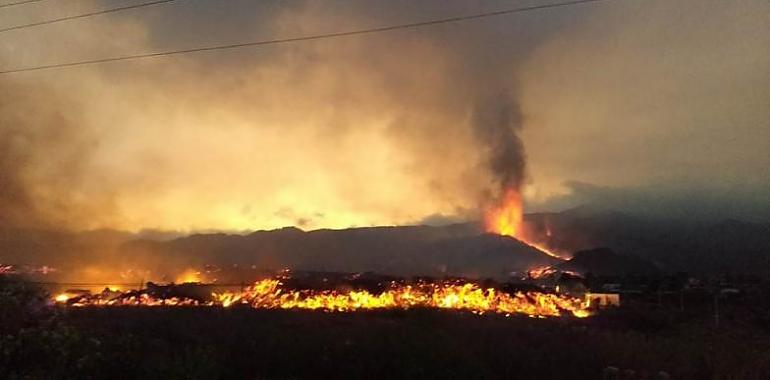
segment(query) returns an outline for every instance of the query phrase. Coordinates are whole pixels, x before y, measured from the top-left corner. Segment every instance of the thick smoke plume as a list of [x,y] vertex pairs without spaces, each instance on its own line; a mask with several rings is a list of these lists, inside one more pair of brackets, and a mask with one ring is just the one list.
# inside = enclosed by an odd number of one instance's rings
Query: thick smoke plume
[[501,93],[494,97],[485,99],[481,99],[477,101],[473,116],[473,123],[474,130],[486,154],[489,168],[502,189],[513,189],[518,191],[521,187],[525,178],[525,170],[526,166],[523,142],[518,134],[522,127],[522,118],[519,104],[512,99],[508,93]]

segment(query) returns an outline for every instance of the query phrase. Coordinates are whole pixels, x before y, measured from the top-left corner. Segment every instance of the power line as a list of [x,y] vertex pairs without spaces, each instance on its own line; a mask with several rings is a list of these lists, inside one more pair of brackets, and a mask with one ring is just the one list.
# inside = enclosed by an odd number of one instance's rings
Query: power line
[[[143,3],[109,9],[82,14],[53,19],[37,22],[8,27],[4,28],[0,28],[0,33],[32,27],[57,23],[77,19],[89,17],[111,13],[134,9],[149,6],[157,5],[172,2],[178,0],[160,0],[158,1],[154,1]],[[39,1],[41,0],[34,0]]]
[[[140,285],[145,285],[145,282],[151,282],[151,281],[127,283],[97,283],[75,282],[59,282],[37,281],[15,280],[2,280],[0,283],[12,283],[27,284],[49,286],[68,286],[92,288],[95,287],[107,287],[111,286],[116,287],[130,287]],[[242,282],[240,283],[192,283],[195,284],[211,287],[237,287],[251,284],[248,282]],[[158,286],[171,285],[169,284],[159,283]],[[185,283],[177,283],[176,285],[181,285]]]
[[565,2],[523,7],[456,17],[433,20],[358,30],[288,38],[257,41],[233,44],[203,47],[188,49],[130,55],[98,59],[46,65],[0,71],[0,75],[5,74],[61,68],[103,63],[183,54],[259,46],[325,39],[357,35],[370,34],[405,29],[410,29],[435,25],[511,14],[574,5],[604,1],[609,0],[575,0]]
[[23,0],[25,1],[20,1],[12,3],[10,3],[0,4],[0,8],[10,7],[13,6],[20,5],[37,2],[44,1],[42,0]]

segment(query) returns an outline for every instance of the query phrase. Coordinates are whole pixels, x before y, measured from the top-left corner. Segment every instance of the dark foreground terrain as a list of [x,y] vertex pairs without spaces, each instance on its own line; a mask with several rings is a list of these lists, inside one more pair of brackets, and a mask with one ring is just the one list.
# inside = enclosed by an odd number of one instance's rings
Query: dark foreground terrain
[[634,379],[654,379],[659,371],[666,371],[673,378],[698,379],[766,379],[770,369],[770,336],[763,326],[731,319],[728,307],[718,329],[711,319],[697,312],[679,313],[670,308],[640,304],[607,311],[593,318],[535,319],[524,317],[479,316],[462,312],[425,310],[336,313],[183,307],[161,308],[36,308],[37,292],[16,285],[2,289],[0,312],[0,379],[235,379],[414,378],[537,379],[601,379],[607,366],[635,370]]

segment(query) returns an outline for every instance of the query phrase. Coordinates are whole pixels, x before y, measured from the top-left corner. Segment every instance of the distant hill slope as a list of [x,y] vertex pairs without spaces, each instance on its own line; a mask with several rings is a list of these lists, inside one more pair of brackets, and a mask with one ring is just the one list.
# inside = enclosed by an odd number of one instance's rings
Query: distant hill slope
[[660,273],[660,270],[652,263],[648,261],[637,257],[620,255],[608,248],[603,247],[590,250],[579,251],[574,254],[573,258],[569,260],[556,265],[556,269],[573,271],[585,274],[590,273],[597,275],[647,275]]
[[676,220],[640,217],[610,210],[597,210],[586,206],[557,213],[528,214],[525,220],[542,230],[548,229],[552,234],[548,239],[549,246],[574,252],[599,247],[608,247],[620,254],[634,256],[653,262],[661,269],[667,271],[685,271],[693,273],[749,273],[770,275],[770,225],[729,220],[716,223],[687,223]]
[[[514,239],[484,234],[475,222],[437,227],[423,226],[381,227],[304,231],[294,228],[239,234],[212,233],[191,235],[169,240],[170,235],[159,232],[136,234],[107,230],[76,232],[7,228],[0,228],[0,263],[47,265],[88,269],[96,279],[101,275],[91,267],[146,267],[175,269],[197,267],[205,264],[251,266],[261,269],[287,268],[354,272],[373,271],[389,274],[465,275],[483,277],[497,277],[509,272],[555,264],[555,260]],[[527,214],[524,220],[546,238],[548,247],[567,252],[574,252],[606,246],[618,254],[643,258],[665,272],[686,271],[695,274],[725,273],[770,275],[770,225],[728,220],[717,223],[685,223],[674,220],[645,218],[614,211],[583,207],[556,213]]]
[[473,277],[505,277],[511,271],[524,271],[536,267],[554,264],[557,260],[532,247],[511,238],[480,233],[474,223],[439,227],[418,226],[358,228],[339,230],[319,230],[307,232],[294,228],[255,232],[247,235],[199,234],[164,242],[141,240],[129,242],[121,248],[121,254],[129,260],[157,257],[162,257],[169,262],[196,266],[208,264],[234,264],[273,269],[289,268],[304,270],[355,272],[370,271],[398,275],[451,275]]

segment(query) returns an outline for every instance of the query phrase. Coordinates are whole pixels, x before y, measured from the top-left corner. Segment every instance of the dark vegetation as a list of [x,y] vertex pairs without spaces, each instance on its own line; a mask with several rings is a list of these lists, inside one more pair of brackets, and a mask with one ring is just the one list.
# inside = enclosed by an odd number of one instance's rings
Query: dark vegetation
[[770,308],[767,292],[722,298],[720,325],[714,325],[711,297],[688,297],[683,311],[677,297],[650,298],[628,297],[620,309],[609,309],[590,319],[538,319],[424,310],[336,313],[207,308],[66,308],[44,307],[42,289],[19,282],[0,282],[1,321],[0,328],[0,379],[244,379],[367,378],[599,379],[607,366],[635,370],[637,378],[649,378],[662,369],[676,379],[764,379],[770,368],[770,326],[766,319],[746,317]]

